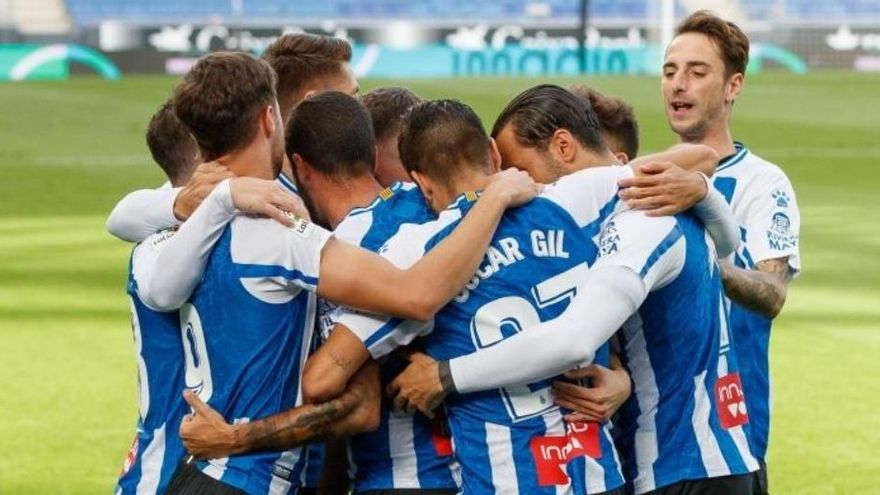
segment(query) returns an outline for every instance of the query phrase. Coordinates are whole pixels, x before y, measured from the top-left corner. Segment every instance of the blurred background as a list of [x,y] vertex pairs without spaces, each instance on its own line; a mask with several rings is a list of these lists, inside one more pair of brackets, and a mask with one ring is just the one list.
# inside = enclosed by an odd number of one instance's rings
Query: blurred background
[[749,77],[733,113],[734,138],[784,169],[794,184],[803,217],[801,244],[804,272],[792,285],[786,306],[774,327],[771,348],[775,405],[769,461],[773,494],[880,494],[880,402],[875,378],[880,375],[880,226],[875,208],[880,177],[880,0],[420,0],[205,0],[0,0],[0,449],[0,493],[110,493],[136,427],[136,378],[124,277],[131,247],[104,232],[104,221],[113,204],[130,189],[156,187],[165,180],[144,146],[145,124],[185,71],[204,53],[216,50],[242,50],[258,54],[281,33],[304,31],[343,37],[354,45],[353,67],[363,90],[390,84],[406,86],[425,98],[456,97],[472,105],[489,127],[504,104],[520,91],[539,82],[584,83],[631,102],[640,120],[643,152],[657,151],[674,143],[660,100],[658,76],[663,49],[679,19],[699,8],[711,9],[743,26],[752,41]]

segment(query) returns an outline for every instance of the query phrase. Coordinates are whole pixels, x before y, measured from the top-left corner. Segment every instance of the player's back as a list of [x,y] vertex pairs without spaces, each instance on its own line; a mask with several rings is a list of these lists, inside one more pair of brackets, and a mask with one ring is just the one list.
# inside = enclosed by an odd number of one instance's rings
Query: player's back
[[[393,411],[388,403],[383,401],[380,411],[380,422],[376,430],[349,437],[349,452],[350,470],[354,475],[354,491],[404,489],[457,490],[457,485],[450,470],[451,451],[436,448],[435,440],[446,446],[446,440],[437,438],[431,420],[420,413],[411,414]],[[398,182],[380,192],[376,200],[366,207],[353,209],[334,231],[335,237],[361,246],[375,252],[405,224],[416,225],[432,221],[435,217],[415,184]],[[380,366],[383,389],[402,369],[392,356]],[[335,322],[330,315],[327,307],[322,310],[323,330],[325,334]]]
[[[753,269],[757,263],[770,259],[787,257],[793,275],[800,270],[798,243],[800,219],[796,198],[790,181],[779,167],[757,156],[740,143],[736,143],[736,152],[720,162],[713,180],[715,188],[725,196],[741,228],[742,243],[733,257],[734,264],[740,268]],[[770,410],[769,345],[772,321],[765,316],[730,301],[731,332],[736,344],[744,386],[749,398],[749,410],[752,429],[751,441],[754,453],[761,459],[765,457],[769,436]]]
[[[212,251],[201,282],[180,312],[186,358],[186,385],[230,422],[242,422],[271,415],[301,404],[300,380],[314,326],[315,298],[309,291],[316,287],[321,248],[326,240],[326,232],[299,218],[293,228],[286,228],[271,220],[237,216],[229,223]],[[300,448],[281,453],[258,453],[199,462],[198,466],[205,474],[250,493],[275,493],[297,488],[306,461]]]
[[126,494],[163,492],[186,452],[178,434],[179,425],[187,410],[186,405],[181,396],[184,384],[184,358],[181,344],[179,315],[177,311],[161,312],[150,309],[138,295],[137,276],[148,276],[147,271],[154,269],[155,256],[172,235],[173,231],[163,231],[149,237],[135,247],[131,256],[127,288],[131,304],[131,321],[138,375],[138,397],[139,417],[137,427],[138,432],[127,455],[118,484],[117,493]]
[[[577,424],[567,428],[560,410],[554,403],[550,387],[551,379],[532,384],[448,397],[446,402],[449,424],[458,458],[462,465],[462,488],[465,493],[554,493],[571,490],[575,493],[594,493],[617,487],[622,481],[608,430],[595,424]],[[501,221],[482,264],[467,287],[435,317],[434,330],[423,339],[426,350],[435,359],[445,360],[490,346],[524,329],[557,316],[566,308],[596,255],[596,247],[585,230],[559,205],[545,198],[539,198],[524,206],[508,211]],[[467,197],[463,197],[453,206],[465,210],[471,207]],[[447,228],[432,239],[429,247],[449,232]]]
[[[616,423],[619,433],[617,445],[624,463],[625,474],[638,494],[684,480],[694,480],[755,471],[757,464],[749,449],[747,426],[748,418],[731,340],[728,333],[728,320],[714,250],[708,246],[704,228],[697,218],[688,213],[678,215],[667,223],[673,226],[643,263],[640,275],[644,278],[649,271],[684,240],[684,260],[673,279],[650,292],[639,310],[626,323],[620,333],[622,356],[633,378],[634,394],[622,409]],[[606,227],[600,244],[603,254],[617,250],[618,229],[613,218]]]

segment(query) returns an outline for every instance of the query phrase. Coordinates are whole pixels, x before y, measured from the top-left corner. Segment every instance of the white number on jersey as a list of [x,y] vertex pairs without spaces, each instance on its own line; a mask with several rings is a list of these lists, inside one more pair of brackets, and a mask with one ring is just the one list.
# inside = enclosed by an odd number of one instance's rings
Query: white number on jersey
[[[504,297],[485,304],[476,311],[470,326],[474,343],[479,348],[489,347],[503,339],[502,327],[510,326],[517,332],[540,323],[540,317],[535,306],[542,308],[561,302],[570,300],[575,294],[578,283],[584,279],[589,268],[584,262],[535,285],[532,289],[534,303],[522,297],[516,296]],[[526,385],[503,388],[501,393],[512,421],[521,421],[544,413],[555,407],[549,386],[533,391]]]
[[135,355],[138,371],[138,400],[139,412],[141,419],[146,418],[149,408],[150,399],[149,392],[149,384],[146,365],[142,354],[143,346],[140,324],[134,301],[130,301],[131,305],[131,322],[135,351]]
[[208,402],[212,395],[213,389],[211,370],[201,320],[195,307],[188,303],[181,307],[180,312],[181,334],[185,357],[185,386],[195,392],[203,402]]

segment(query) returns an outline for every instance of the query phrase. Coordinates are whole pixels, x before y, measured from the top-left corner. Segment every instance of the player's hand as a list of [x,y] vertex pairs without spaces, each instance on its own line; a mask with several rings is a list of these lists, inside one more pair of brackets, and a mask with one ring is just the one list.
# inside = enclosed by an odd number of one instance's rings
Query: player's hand
[[631,392],[631,379],[625,369],[610,369],[594,364],[587,367],[569,371],[564,375],[570,379],[591,379],[593,386],[589,388],[563,381],[556,381],[553,385],[553,392],[556,404],[575,412],[565,415],[566,420],[571,422],[575,421],[602,422],[608,420],[627,399]]
[[235,426],[228,424],[220,414],[198,398],[198,396],[187,388],[184,392],[184,399],[191,407],[193,412],[183,418],[179,432],[182,440],[189,453],[200,459],[210,459],[226,457],[234,453],[237,446],[237,437]]
[[433,412],[442,402],[446,395],[441,384],[438,362],[432,358],[420,352],[414,352],[409,355],[410,364],[386,388],[387,396],[393,399],[393,406],[395,410],[401,410],[412,414],[417,410],[429,417],[433,417]]
[[192,214],[219,182],[228,178],[234,177],[234,174],[227,168],[213,161],[202,163],[197,167],[189,181],[177,195],[174,202],[173,209],[174,214],[179,220],[184,221]]
[[679,213],[691,207],[708,195],[708,185],[706,181],[699,173],[687,171],[671,162],[651,162],[637,167],[638,176],[617,181],[620,188],[619,196],[630,208],[644,210],[648,216],[661,216]]
[[543,185],[535,182],[526,172],[513,168],[510,168],[494,174],[490,177],[490,181],[483,194],[486,195],[498,195],[505,203],[509,207],[519,206],[530,201],[543,190]]
[[234,207],[246,213],[269,217],[289,227],[293,226],[293,219],[288,213],[308,219],[308,212],[301,200],[286,191],[274,181],[249,177],[239,177],[230,180],[230,190]]

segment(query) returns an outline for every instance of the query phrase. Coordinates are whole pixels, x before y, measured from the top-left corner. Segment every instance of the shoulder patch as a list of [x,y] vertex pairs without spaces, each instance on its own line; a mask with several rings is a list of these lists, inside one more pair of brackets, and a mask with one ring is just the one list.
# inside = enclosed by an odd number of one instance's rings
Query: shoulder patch
[[293,221],[293,225],[288,228],[302,237],[307,238],[315,231],[315,225],[310,220],[298,216],[292,213],[288,212],[285,214]]
[[772,198],[775,200],[777,207],[783,208],[787,208],[789,205],[790,199],[788,195],[784,190],[780,189],[775,189],[772,193]]
[[386,188],[379,193],[380,198],[384,200],[388,199],[394,195],[394,191],[389,187],[390,188]]

